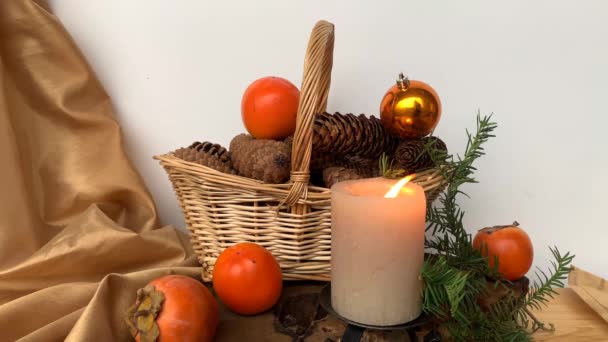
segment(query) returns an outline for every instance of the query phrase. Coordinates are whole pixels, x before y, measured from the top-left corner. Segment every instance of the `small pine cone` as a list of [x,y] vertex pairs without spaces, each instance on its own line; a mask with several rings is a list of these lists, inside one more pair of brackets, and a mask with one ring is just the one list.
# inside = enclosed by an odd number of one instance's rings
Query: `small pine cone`
[[379,161],[375,159],[368,158],[364,158],[359,156],[348,156],[344,158],[341,166],[354,170],[368,178],[379,176]]
[[[209,167],[218,171],[230,174],[236,174],[236,170],[232,166],[230,159],[224,161],[215,151],[208,151],[198,150],[194,148],[189,147],[187,148],[181,148],[175,151],[174,155],[179,158],[186,161],[200,164]],[[221,146],[217,145],[219,149],[223,149]],[[226,152],[225,154],[229,156]]]
[[344,161],[342,157],[333,154],[327,153],[319,153],[313,151],[311,158],[310,165],[310,170],[322,170],[328,167],[342,165]]
[[206,153],[213,155],[217,155],[218,159],[224,162],[230,161],[230,157],[229,153],[227,149],[218,144],[214,144],[209,142],[204,142],[202,143],[197,141],[190,145],[189,148]]
[[366,178],[370,178],[357,172],[356,170],[338,166],[336,167],[332,167],[326,168],[323,172],[323,179],[326,187],[330,188],[336,183],[344,181],[361,179]]
[[447,151],[447,146],[442,140],[436,137],[431,136],[420,139],[412,140],[406,140],[400,143],[395,152],[395,159],[400,167],[410,172],[418,172],[435,166],[429,153],[425,151],[425,147],[430,141],[434,141],[434,147],[435,149]]
[[322,170],[326,169],[326,168],[339,166],[355,170],[360,173],[372,177],[379,175],[379,167],[378,160],[371,158],[365,158],[358,156],[337,156],[332,154],[316,153],[312,154],[310,167],[311,171]]
[[251,136],[246,134],[241,134],[232,139],[230,146],[230,153],[234,167],[238,172],[242,176],[255,179],[274,184],[283,183],[289,179],[291,166],[291,149],[289,145],[282,141],[255,139]]

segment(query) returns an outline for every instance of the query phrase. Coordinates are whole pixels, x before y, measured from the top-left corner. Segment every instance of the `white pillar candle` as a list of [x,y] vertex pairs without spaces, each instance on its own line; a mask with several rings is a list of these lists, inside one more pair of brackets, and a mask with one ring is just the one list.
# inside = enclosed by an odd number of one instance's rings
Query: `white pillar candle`
[[421,285],[420,274],[424,257],[424,246],[426,203],[424,190],[415,183],[408,183],[400,189],[394,198],[384,198],[388,191],[399,181],[382,178],[375,178],[337,183],[332,188],[332,253],[331,270],[332,308],[343,317],[356,322],[370,325],[387,326],[406,323],[417,318],[421,313]]

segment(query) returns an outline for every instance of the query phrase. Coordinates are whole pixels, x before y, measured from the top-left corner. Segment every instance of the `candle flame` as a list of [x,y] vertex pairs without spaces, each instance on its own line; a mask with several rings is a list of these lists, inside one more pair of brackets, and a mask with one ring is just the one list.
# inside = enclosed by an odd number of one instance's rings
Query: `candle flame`
[[396,198],[401,190],[413,177],[411,175],[406,177],[405,177],[397,182],[384,196],[384,198]]

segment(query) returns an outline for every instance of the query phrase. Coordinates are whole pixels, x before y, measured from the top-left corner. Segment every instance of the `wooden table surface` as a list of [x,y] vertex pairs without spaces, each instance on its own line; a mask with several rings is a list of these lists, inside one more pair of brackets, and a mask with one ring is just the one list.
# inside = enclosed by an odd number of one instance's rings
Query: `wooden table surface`
[[[553,332],[539,332],[534,335],[536,341],[575,342],[608,341],[608,324],[570,289],[560,289],[560,295],[550,302],[549,306],[536,314],[538,318],[544,321],[553,323],[557,329]],[[272,313],[266,313],[261,315],[246,317],[235,315],[222,307],[221,319],[216,338],[218,342],[244,341],[261,342],[288,342],[292,341],[291,337],[275,332],[273,325],[274,317]],[[312,342],[338,341],[343,332],[344,324],[331,315],[317,323],[312,334],[305,340]],[[285,287],[285,293],[291,294],[320,291],[321,285],[292,285],[293,283]],[[407,336],[384,334],[382,338],[374,337],[366,337],[363,341],[407,341]]]
[[567,288],[559,290],[560,295],[551,301],[548,307],[537,313],[537,317],[544,321],[553,323],[556,327],[556,331],[552,333],[548,332],[539,332],[534,335],[536,341],[584,342],[589,341],[608,341],[608,324],[579,297],[575,292]]

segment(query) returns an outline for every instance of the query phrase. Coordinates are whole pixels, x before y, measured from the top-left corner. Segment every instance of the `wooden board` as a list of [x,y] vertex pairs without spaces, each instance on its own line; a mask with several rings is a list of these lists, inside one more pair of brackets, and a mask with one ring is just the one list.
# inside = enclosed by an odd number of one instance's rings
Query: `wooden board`
[[608,324],[579,297],[572,289],[567,288],[559,290],[560,295],[550,302],[548,307],[539,312],[535,312],[538,318],[544,321],[553,323],[556,327],[556,331],[552,333],[546,332],[538,332],[535,336],[536,341],[575,342],[608,341]]

